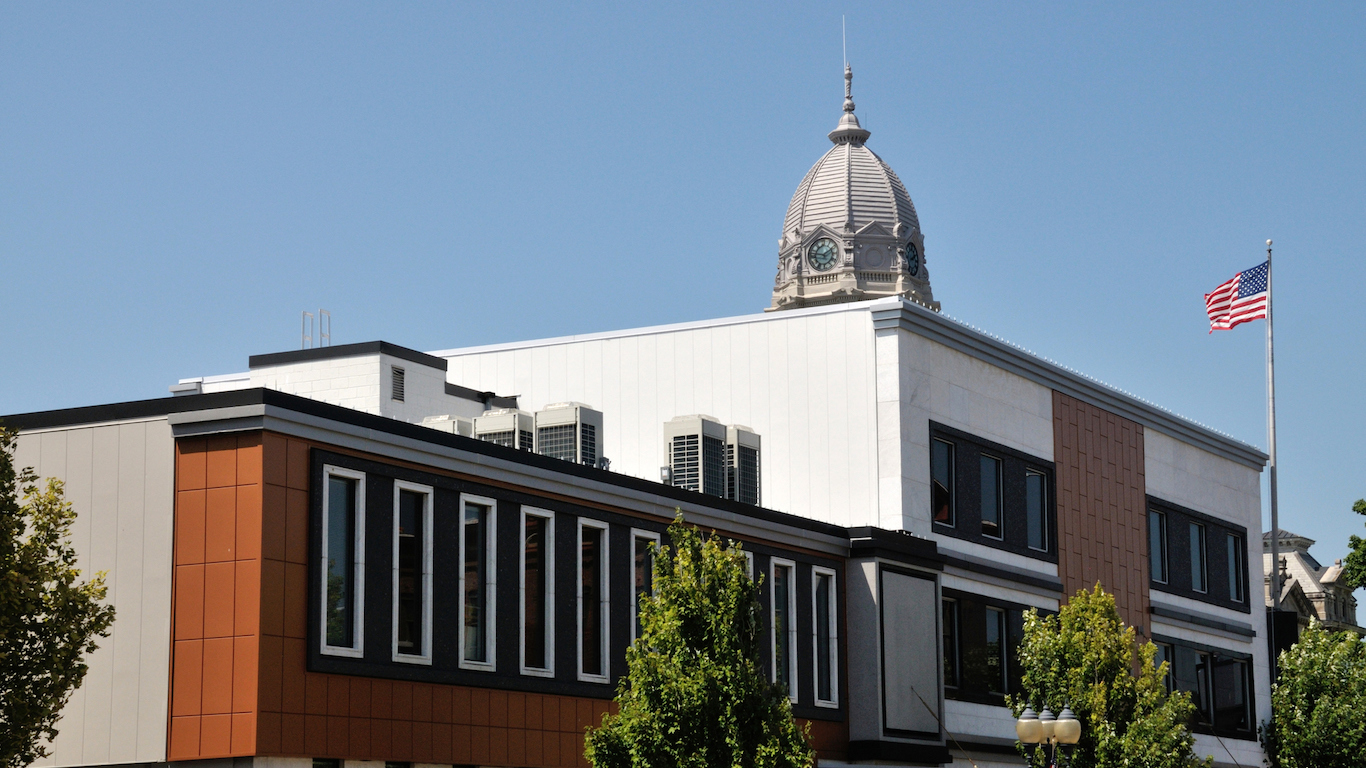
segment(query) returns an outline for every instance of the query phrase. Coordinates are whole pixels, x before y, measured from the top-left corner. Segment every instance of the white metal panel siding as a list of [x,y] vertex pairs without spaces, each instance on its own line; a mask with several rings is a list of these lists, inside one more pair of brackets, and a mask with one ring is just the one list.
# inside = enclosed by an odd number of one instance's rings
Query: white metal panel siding
[[449,381],[475,389],[520,393],[522,408],[538,409],[551,402],[575,400],[604,412],[602,443],[615,471],[656,481],[666,460],[662,451],[664,422],[681,415],[706,413],[725,423],[741,423],[753,428],[766,443],[761,467],[765,506],[843,525],[877,524],[877,455],[873,334],[868,310],[819,314],[763,317],[752,322],[659,331],[640,335],[550,342],[507,349],[450,353]]
[[1230,622],[1250,621],[1259,635],[1246,641],[1246,647],[1217,634],[1195,638],[1198,642],[1252,653],[1254,666],[1256,722],[1270,718],[1270,657],[1263,639],[1266,635],[1265,614],[1257,603],[1264,596],[1265,561],[1262,550],[1261,472],[1151,429],[1144,431],[1145,486],[1147,494],[1244,526],[1247,530],[1245,562],[1251,567],[1247,595],[1254,601],[1250,615],[1217,609],[1187,599],[1155,592],[1155,602],[1174,603],[1194,613],[1222,614]]
[[50,756],[36,765],[65,766],[165,761],[167,740],[173,516],[174,447],[170,427],[163,419],[26,433],[20,437],[16,458],[18,466],[33,466],[41,477],[56,477],[66,482],[66,497],[78,514],[71,535],[83,576],[105,570],[109,597],[117,612],[111,634],[89,658],[89,672],[64,709]]

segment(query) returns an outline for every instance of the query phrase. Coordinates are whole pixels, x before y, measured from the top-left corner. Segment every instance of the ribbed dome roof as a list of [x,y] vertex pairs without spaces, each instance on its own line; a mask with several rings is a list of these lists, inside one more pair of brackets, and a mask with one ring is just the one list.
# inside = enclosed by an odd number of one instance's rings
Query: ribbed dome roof
[[902,223],[904,231],[919,230],[918,218],[912,202],[902,182],[884,161],[860,142],[842,141],[831,148],[810,170],[799,185],[790,203],[784,225],[784,234],[799,229],[804,234],[820,223],[841,231],[848,221],[855,232],[874,220],[880,221],[890,234],[897,223]]

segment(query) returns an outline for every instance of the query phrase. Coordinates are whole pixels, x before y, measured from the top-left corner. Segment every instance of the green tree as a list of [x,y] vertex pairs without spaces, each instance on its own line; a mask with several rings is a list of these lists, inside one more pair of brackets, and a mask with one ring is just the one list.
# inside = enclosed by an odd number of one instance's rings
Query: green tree
[[[1351,534],[1349,538],[1349,545],[1350,551],[1344,562],[1344,572],[1343,576],[1345,583],[1354,588],[1366,587],[1366,539]],[[1366,499],[1359,499],[1352,506],[1353,511],[1361,515],[1366,515]]]
[[[1211,760],[1199,761],[1193,753],[1194,738],[1188,729],[1194,710],[1187,692],[1168,692],[1164,682],[1169,662],[1155,665],[1156,646],[1149,641],[1138,645],[1134,629],[1125,625],[1118,615],[1114,599],[1097,584],[1094,591],[1080,590],[1056,614],[1042,617],[1033,609],[1024,616],[1024,637],[1018,653],[1023,670],[1023,691],[1017,696],[1007,696],[1007,702],[1017,718],[1028,703],[1040,711],[1045,705],[1056,713],[1069,704],[1082,726],[1081,740],[1072,751],[1070,764],[1076,768],[1183,768],[1210,764]],[[1021,746],[1020,751],[1036,766],[1044,765],[1040,755]]]
[[743,551],[734,541],[723,548],[717,536],[704,537],[697,529],[684,525],[680,514],[668,531],[673,546],[654,549],[654,596],[643,596],[640,603],[641,635],[627,653],[629,673],[619,684],[616,697],[618,713],[604,715],[601,726],[588,732],[586,756],[594,768],[655,768],[731,766],[749,768],[782,768],[812,765],[812,754],[805,733],[796,726],[785,688],[768,682],[759,662],[762,615],[755,582],[749,577]]
[[0,427],[0,768],[19,768],[48,755],[42,741],[56,738],[58,718],[72,691],[80,685],[86,673],[85,655],[97,649],[95,638],[108,636],[115,609],[100,602],[107,596],[102,573],[85,582],[78,582],[79,572],[68,532],[76,515],[63,496],[63,482],[50,478],[41,489],[31,468],[16,472],[12,460],[18,433]]
[[1347,768],[1361,765],[1366,751],[1366,640],[1351,632],[1328,632],[1312,617],[1309,625],[1295,645],[1279,656],[1279,678],[1272,688],[1272,721],[1262,727],[1262,742],[1272,768]]

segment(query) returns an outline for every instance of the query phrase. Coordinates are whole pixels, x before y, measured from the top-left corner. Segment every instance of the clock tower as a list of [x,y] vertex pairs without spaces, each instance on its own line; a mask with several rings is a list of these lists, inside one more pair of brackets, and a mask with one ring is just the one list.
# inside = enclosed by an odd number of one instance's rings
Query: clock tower
[[912,201],[900,179],[885,162],[865,145],[871,133],[860,126],[852,97],[852,71],[846,63],[844,113],[837,126],[828,136],[834,146],[813,166],[800,183],[790,203],[779,242],[779,261],[770,311],[897,296],[902,296],[938,312],[939,303],[933,300],[925,260],[924,241]]

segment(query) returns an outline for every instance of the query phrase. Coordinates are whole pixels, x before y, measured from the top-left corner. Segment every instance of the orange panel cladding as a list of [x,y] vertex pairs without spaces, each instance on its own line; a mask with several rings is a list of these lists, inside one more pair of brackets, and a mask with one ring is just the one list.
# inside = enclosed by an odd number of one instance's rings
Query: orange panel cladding
[[[308,757],[503,766],[587,766],[583,756],[584,728],[616,706],[605,700],[309,672],[306,659],[310,456],[311,443],[271,433],[256,432],[227,437],[181,439],[177,444],[176,549],[172,707],[169,754],[171,761],[248,755]],[[822,758],[842,758],[847,740],[847,724],[812,721],[812,739]]]

